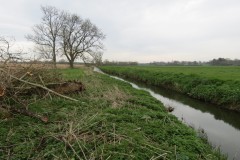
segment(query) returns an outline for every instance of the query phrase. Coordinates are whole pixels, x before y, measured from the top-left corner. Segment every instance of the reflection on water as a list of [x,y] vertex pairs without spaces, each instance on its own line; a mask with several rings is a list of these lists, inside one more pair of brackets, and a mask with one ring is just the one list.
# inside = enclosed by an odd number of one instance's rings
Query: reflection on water
[[[214,105],[197,100],[184,95],[173,91],[158,87],[148,85],[134,81],[133,83],[138,84],[139,88],[149,89],[156,94],[158,94],[162,96],[164,99],[164,97],[170,100],[174,100],[180,103],[191,107],[201,111],[201,112],[205,113],[209,113],[214,116],[215,119],[218,120],[222,120],[232,126],[238,130],[240,130],[240,113],[220,108],[215,105]],[[168,104],[165,105],[167,105],[171,106],[171,102],[168,101]],[[165,104],[164,102],[161,103],[163,103]]]
[[[135,88],[147,91],[154,97],[163,103],[166,108],[170,106],[174,108],[173,114],[181,120],[197,129],[200,128],[204,129],[205,133],[207,133],[208,139],[211,144],[215,146],[219,146],[222,152],[228,154],[228,159],[240,159],[240,113],[232,112],[227,110],[221,109],[213,105],[202,102],[172,91],[157,87],[149,86],[142,83],[136,82],[132,83],[133,81],[130,82],[114,76],[110,76],[112,77],[129,83]],[[94,71],[101,72],[98,68],[94,68]]]

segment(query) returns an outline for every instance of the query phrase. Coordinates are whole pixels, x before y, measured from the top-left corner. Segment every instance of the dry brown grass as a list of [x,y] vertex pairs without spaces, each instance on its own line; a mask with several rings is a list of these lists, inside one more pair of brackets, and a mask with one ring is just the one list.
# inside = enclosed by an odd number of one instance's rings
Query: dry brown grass
[[117,108],[121,106],[123,106],[123,105],[130,96],[131,95],[129,95],[125,92],[119,89],[118,86],[113,86],[113,87],[106,89],[108,90],[103,93],[103,98],[110,102],[111,103],[113,108]]
[[[89,97],[87,98],[94,100],[98,100],[100,96],[102,99],[106,100],[111,104],[112,108],[118,108],[124,106],[124,102],[125,104],[127,100],[132,97],[130,94],[121,89],[116,85],[111,85],[107,86],[103,84],[107,83],[103,80],[105,79],[97,79],[93,78],[89,79],[84,79],[83,77],[82,82],[86,85],[86,89],[98,91],[93,93],[96,93],[94,94],[88,95]],[[92,68],[88,67],[84,67],[84,73],[87,77],[92,76],[93,76],[94,73]]]
[[[57,64],[57,68],[62,69],[70,68],[69,67],[69,65],[67,64]],[[85,66],[86,65],[80,64],[74,64],[74,68],[80,68]]]
[[[54,65],[50,63],[40,62],[28,62],[30,63],[24,62],[19,63],[17,62],[11,62],[7,64],[9,66],[7,67],[13,68],[21,66],[22,67],[29,67],[29,65],[32,65],[34,67],[40,67],[44,66],[46,68],[54,68]],[[70,68],[69,64],[57,64],[57,66],[56,64],[57,68],[62,69]],[[86,66],[83,64],[74,64],[74,68],[80,68]],[[0,63],[0,67],[4,66],[4,65],[1,61]]]

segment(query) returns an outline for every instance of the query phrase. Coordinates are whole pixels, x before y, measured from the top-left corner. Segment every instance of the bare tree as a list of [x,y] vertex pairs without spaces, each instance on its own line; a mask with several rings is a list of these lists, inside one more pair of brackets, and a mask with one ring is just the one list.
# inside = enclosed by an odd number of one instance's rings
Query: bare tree
[[105,37],[105,36],[98,27],[91,23],[90,20],[85,20],[81,19],[78,15],[66,13],[64,15],[63,22],[63,26],[61,30],[61,43],[63,51],[64,56],[65,55],[69,62],[71,68],[73,68],[74,61],[78,58],[79,58],[84,61],[84,63],[90,62],[97,57],[101,57],[103,53],[99,52],[103,49],[103,45],[102,41]]
[[4,65],[11,61],[15,61],[20,59],[22,52],[21,50],[17,51],[12,51],[12,46],[14,45],[15,41],[15,39],[10,37],[6,38],[7,37],[1,37],[0,35],[0,62],[1,60],[4,64]]
[[42,5],[41,9],[43,13],[43,15],[41,23],[36,25],[32,28],[33,32],[33,34],[30,34],[26,36],[27,39],[35,43],[36,45],[36,49],[45,57],[51,58],[55,66],[56,66],[56,58],[57,52],[59,49],[57,41],[58,41],[58,35],[62,26],[62,21],[61,14],[62,14],[59,10],[54,7],[50,6],[47,6],[43,7]]
[[103,53],[101,52],[97,52],[93,54],[93,63],[94,63],[98,66],[102,64],[103,63],[102,58]]
[[69,62],[71,68],[73,68],[73,64],[75,60],[79,58],[85,62],[85,63],[94,61],[101,60],[102,55],[101,51],[103,48],[102,40],[106,37],[96,25],[92,24],[90,20],[85,20],[81,19],[78,15],[69,13],[62,11],[50,6],[46,6],[41,8],[44,15],[40,24],[33,26],[33,34],[27,35],[26,38],[31,41],[32,41],[36,44],[36,48],[41,54],[45,58],[51,58],[56,67],[56,59],[58,51],[61,49],[62,53],[66,57]]

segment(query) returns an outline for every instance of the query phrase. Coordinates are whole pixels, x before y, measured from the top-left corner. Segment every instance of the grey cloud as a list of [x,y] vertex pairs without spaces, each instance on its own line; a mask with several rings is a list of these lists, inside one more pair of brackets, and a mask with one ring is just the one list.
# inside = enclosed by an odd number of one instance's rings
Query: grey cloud
[[[240,1],[236,0],[173,0],[169,1],[163,0],[105,0],[73,0],[69,1],[65,0],[34,0],[10,0],[4,2],[0,7],[0,35],[7,33],[17,35],[17,40],[23,40],[26,33],[31,31],[31,27],[40,21],[41,16],[40,5],[52,5],[65,10],[79,14],[84,18],[88,18],[101,28],[107,36],[105,43],[107,50],[105,51],[104,58],[112,60],[135,60],[145,62],[147,61],[160,60],[166,61],[175,59],[178,60],[207,60],[219,57],[240,58],[239,54],[240,50],[239,46],[240,38]],[[10,9],[12,12],[8,12]]]

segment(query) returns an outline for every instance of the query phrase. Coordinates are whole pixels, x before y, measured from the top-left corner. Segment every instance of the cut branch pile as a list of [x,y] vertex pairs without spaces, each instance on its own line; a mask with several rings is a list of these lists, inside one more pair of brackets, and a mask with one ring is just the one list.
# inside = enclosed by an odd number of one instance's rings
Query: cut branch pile
[[5,88],[1,86],[0,87],[0,97],[4,96],[5,92]]
[[77,81],[68,81],[66,82],[62,80],[60,75],[55,70],[51,69],[43,64],[30,64],[13,63],[5,64],[0,68],[0,107],[12,113],[17,113],[21,114],[40,119],[44,122],[48,122],[48,118],[32,112],[28,110],[28,105],[38,101],[36,99],[50,98],[54,95],[63,98],[74,101],[79,101],[75,99],[65,95],[67,94],[74,93],[78,93],[84,90],[84,87],[82,83]]

